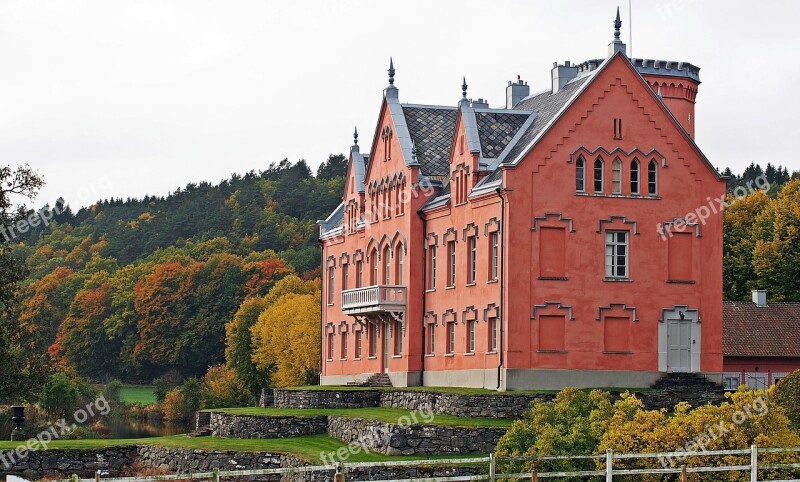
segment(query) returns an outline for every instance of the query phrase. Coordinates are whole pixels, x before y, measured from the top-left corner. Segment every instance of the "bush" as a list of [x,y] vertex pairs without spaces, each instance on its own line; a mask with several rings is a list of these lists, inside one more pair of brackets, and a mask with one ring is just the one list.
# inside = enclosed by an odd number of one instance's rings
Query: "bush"
[[157,401],[160,403],[164,402],[169,391],[181,385],[183,378],[177,370],[173,368],[166,372],[159,378],[153,380],[154,388],[154,395]]
[[165,420],[173,422],[184,422],[189,421],[200,408],[202,395],[202,387],[196,378],[190,378],[179,387],[168,392],[163,402],[163,410]]
[[236,371],[232,368],[227,367],[223,365],[219,365],[210,367],[204,379],[202,392],[203,408],[239,407],[249,405],[252,401],[252,396],[238,377]]
[[70,417],[77,409],[78,400],[80,395],[78,385],[64,373],[56,373],[50,377],[49,381],[45,385],[42,392],[41,405],[44,410],[51,416],[57,418],[65,418]]
[[121,394],[122,382],[119,380],[115,379],[108,382],[104,388],[103,393],[104,398],[110,403],[118,404],[121,403]]
[[774,389],[774,399],[776,403],[783,407],[790,422],[792,427],[795,431],[800,432],[800,370],[796,370],[781,380]]

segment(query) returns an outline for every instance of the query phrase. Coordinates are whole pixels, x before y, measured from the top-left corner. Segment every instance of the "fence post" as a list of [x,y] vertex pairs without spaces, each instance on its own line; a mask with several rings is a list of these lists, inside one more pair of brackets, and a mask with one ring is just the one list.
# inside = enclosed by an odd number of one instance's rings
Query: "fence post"
[[750,482],[758,482],[758,465],[757,461],[758,453],[756,444],[751,445],[751,467]]
[[220,472],[219,468],[214,468],[213,471],[213,482],[220,482]]
[[344,462],[339,462],[339,463],[336,468],[336,471],[334,477],[334,482],[345,482],[344,466]]
[[538,474],[535,472],[534,471],[531,475],[531,482],[538,482]]
[[606,454],[606,482],[612,482],[613,478],[613,449],[607,449]]
[[687,469],[686,465],[682,465],[681,468],[681,482],[687,482],[688,478]]
[[78,482],[79,480],[79,478],[77,474],[72,474],[71,478],[72,480],[72,482]]
[[489,456],[490,457],[489,466],[489,481],[491,482],[495,482],[496,480],[496,460],[495,456],[492,452]]

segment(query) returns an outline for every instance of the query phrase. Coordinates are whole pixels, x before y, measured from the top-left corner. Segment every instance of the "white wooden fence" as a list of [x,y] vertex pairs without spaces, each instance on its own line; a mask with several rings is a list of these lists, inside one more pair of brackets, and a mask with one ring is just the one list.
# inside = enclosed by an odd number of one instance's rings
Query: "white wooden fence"
[[[322,482],[342,482],[347,479],[348,471],[361,468],[389,468],[435,466],[488,465],[488,473],[481,475],[468,475],[405,479],[370,479],[382,482],[440,482],[522,480],[537,481],[541,479],[554,479],[572,477],[596,477],[611,482],[617,476],[626,476],[652,474],[682,474],[681,480],[686,480],[687,474],[696,473],[742,472],[749,474],[749,482],[800,482],[800,463],[759,463],[759,454],[785,454],[800,461],[800,447],[790,448],[759,448],[754,445],[749,449],[688,452],[640,453],[615,453],[611,450],[599,455],[526,457],[512,457],[504,458],[495,456],[454,459],[350,463],[343,463],[338,466],[330,465],[267,469],[225,471],[215,470],[213,472],[117,478],[101,478],[99,473],[95,478],[81,479],[75,474],[69,479],[56,480],[51,482],[154,482],[175,480],[202,479],[218,482],[224,478],[241,478],[264,475],[331,474],[314,476],[311,480]],[[749,463],[737,465],[672,466],[663,468],[614,468],[614,461],[642,459],[695,458],[712,456],[749,456]],[[504,462],[560,461],[558,460],[604,460],[604,468],[600,470],[578,470],[559,472],[498,473],[498,461],[501,468]],[[759,471],[781,470],[790,471],[792,479],[758,479]]]

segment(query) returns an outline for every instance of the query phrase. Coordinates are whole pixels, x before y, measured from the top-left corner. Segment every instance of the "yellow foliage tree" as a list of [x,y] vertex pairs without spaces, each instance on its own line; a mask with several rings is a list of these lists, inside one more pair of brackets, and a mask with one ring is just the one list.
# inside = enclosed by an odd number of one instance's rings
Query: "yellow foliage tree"
[[315,383],[319,374],[320,346],[320,292],[318,287],[312,294],[300,294],[288,292],[279,296],[259,317],[252,329],[254,350],[253,361],[259,368],[276,367],[271,380],[274,386],[282,387]]

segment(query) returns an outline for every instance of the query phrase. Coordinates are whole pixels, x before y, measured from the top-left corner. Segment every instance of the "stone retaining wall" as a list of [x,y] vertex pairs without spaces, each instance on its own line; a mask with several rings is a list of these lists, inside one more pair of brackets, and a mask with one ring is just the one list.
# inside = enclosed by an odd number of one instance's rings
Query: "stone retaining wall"
[[275,407],[284,408],[352,408],[379,407],[381,392],[377,390],[296,390],[274,389],[273,403]]
[[217,412],[211,412],[209,425],[213,436],[248,439],[265,439],[282,438],[326,433],[328,420],[328,416],[308,417],[280,416],[253,416],[235,415]]
[[122,446],[113,448],[90,450],[48,450],[27,452],[22,458],[12,450],[0,450],[0,475],[15,475],[30,480],[36,480],[44,478],[65,478],[72,474],[77,474],[83,477],[93,477],[96,470],[107,470],[110,476],[118,476],[125,473],[137,456],[137,446]]
[[464,395],[448,393],[413,391],[382,391],[380,399],[380,406],[413,410],[417,410],[462,417],[471,417],[512,419],[521,418],[534,399],[552,400],[555,396],[547,394],[534,396],[526,395],[499,394],[495,395]]
[[493,452],[499,440],[506,432],[507,428],[472,428],[426,425],[406,425],[389,424],[379,421],[356,418],[329,417],[327,430],[329,435],[346,443],[357,442],[360,447],[387,455],[435,455],[458,454],[486,454]]

